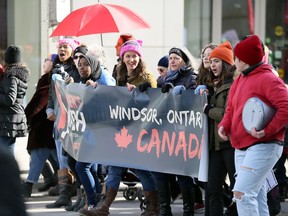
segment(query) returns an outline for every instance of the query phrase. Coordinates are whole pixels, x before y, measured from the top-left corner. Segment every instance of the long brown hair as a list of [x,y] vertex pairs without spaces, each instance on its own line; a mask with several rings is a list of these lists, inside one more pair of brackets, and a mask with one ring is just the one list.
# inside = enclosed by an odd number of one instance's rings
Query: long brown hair
[[147,79],[148,77],[146,66],[146,65],[142,60],[140,57],[139,62],[137,66],[132,72],[130,76],[128,78],[128,73],[126,65],[123,60],[123,58],[122,57],[121,62],[119,67],[117,67],[117,85],[120,86],[124,86],[128,83],[126,82],[130,82],[138,78],[139,76],[145,78],[143,79]]

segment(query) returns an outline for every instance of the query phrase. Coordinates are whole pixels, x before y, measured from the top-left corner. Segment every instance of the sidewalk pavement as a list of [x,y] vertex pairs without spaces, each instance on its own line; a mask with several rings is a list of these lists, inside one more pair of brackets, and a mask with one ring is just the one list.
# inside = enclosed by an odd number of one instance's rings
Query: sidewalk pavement
[[[44,206],[55,201],[58,198],[49,196],[47,192],[38,192],[37,189],[40,184],[34,186],[33,189],[32,197],[25,200],[27,211],[30,216],[76,216],[79,214],[76,212],[67,212],[64,208],[48,209]],[[126,187],[124,184],[121,184],[120,189],[118,192],[116,199],[112,204],[110,210],[110,215],[113,216],[121,215],[126,216],[132,216],[141,215],[140,202],[137,197],[134,201],[127,201],[123,196],[123,192]],[[177,199],[171,206],[174,216],[183,216],[182,209],[183,207],[181,199]],[[204,208],[196,213],[195,212],[195,216],[204,216]],[[75,202],[76,197],[73,197],[73,202]]]
[[[43,183],[43,179],[40,177],[39,184],[33,185],[33,190],[32,197],[26,200],[25,202],[29,216],[75,216],[79,214],[75,212],[68,212],[63,208],[49,209],[45,208],[45,205],[52,203],[58,198],[56,197],[48,196],[48,192],[38,192],[37,188]],[[137,198],[132,201],[127,201],[123,196],[123,190],[127,187],[121,183],[116,199],[113,203],[110,209],[110,215],[113,216],[121,215],[126,216],[130,216],[141,215],[140,202]],[[15,157],[18,163],[21,174],[21,178],[24,180],[26,178],[29,168],[29,156],[26,149],[27,138],[18,138],[15,147]],[[175,203],[171,204],[172,211],[174,216],[182,216],[182,210],[183,206],[182,204],[182,200],[179,199],[175,201]],[[288,216],[288,200],[281,203],[281,213],[277,216]],[[200,212],[195,212],[195,216],[204,216],[204,208]],[[73,202],[75,202],[76,197],[73,197]],[[286,168],[288,168],[288,165],[286,161]]]

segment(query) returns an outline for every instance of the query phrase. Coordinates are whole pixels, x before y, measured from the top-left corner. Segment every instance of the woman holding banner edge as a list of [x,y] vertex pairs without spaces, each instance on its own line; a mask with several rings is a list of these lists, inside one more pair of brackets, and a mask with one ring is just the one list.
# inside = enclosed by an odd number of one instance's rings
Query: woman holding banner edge
[[[166,93],[172,90],[173,94],[178,95],[187,89],[192,89],[193,91],[196,87],[196,80],[197,76],[194,70],[195,61],[192,55],[187,48],[183,47],[172,47],[169,52],[169,70],[167,74],[164,78],[164,82],[161,87],[162,93]],[[158,172],[154,172],[153,175],[154,175],[158,190],[160,207],[160,216],[172,216],[171,205],[170,207],[171,198],[170,193],[169,178],[170,174],[162,173]],[[176,175],[178,180],[183,200],[183,216],[189,216],[194,215],[195,191],[195,185],[192,177],[186,176]]]
[[[224,202],[223,198],[227,199],[226,195],[223,191],[223,186],[228,173],[231,188],[233,188],[235,182],[234,173],[235,175],[234,155],[234,151],[229,140],[224,140],[219,137],[217,125],[220,122],[224,115],[229,91],[232,84],[235,68],[234,64],[232,46],[227,40],[211,51],[209,58],[211,70],[209,72],[210,82],[207,83],[211,88],[205,90],[210,100],[208,104],[205,104],[203,111],[209,117],[209,165],[207,186],[205,190],[205,215],[214,216],[212,215],[218,216],[223,215]],[[232,195],[230,191],[229,196],[229,203],[225,215],[237,216],[236,204],[232,200]]]

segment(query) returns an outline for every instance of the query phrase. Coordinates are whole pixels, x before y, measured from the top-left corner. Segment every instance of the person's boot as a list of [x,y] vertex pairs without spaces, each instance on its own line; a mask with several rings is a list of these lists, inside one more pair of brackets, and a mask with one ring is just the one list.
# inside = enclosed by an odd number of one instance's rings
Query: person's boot
[[89,216],[108,216],[109,214],[109,209],[111,205],[116,197],[118,191],[112,188],[108,188],[104,199],[103,202],[100,203],[95,207],[89,210],[83,208],[78,212],[82,214],[80,215]]
[[[145,210],[141,215],[142,216],[159,216],[159,209],[158,196],[158,192],[156,191],[147,191],[143,193],[145,194],[144,195],[146,202],[147,200],[147,206]],[[169,198],[170,200],[170,197]]]
[[57,184],[53,187],[49,188],[48,193],[49,196],[59,196],[60,195],[59,192],[59,185]]
[[67,206],[72,205],[71,197],[72,181],[71,177],[68,172],[68,169],[60,169],[62,170],[58,170],[58,178],[59,192],[60,196],[58,198],[54,203],[46,205],[46,208],[59,208],[63,206]]
[[48,162],[45,162],[44,166],[41,173],[44,178],[44,182],[43,186],[39,187],[38,190],[39,192],[46,191],[51,187],[55,186],[56,184],[54,175],[52,170]]
[[84,190],[80,188],[77,188],[77,196],[76,200],[74,204],[70,206],[66,206],[65,209],[67,211],[74,211],[75,208],[80,204],[82,199],[82,195],[84,192]]
[[160,207],[160,216],[172,216],[172,213],[170,204],[171,200],[170,193],[170,189],[169,182],[165,181],[157,181],[158,195]]
[[180,187],[176,179],[176,176],[171,174],[170,173],[169,177],[170,195],[171,193],[171,203],[174,203],[177,199],[181,197],[181,192]]
[[87,202],[87,198],[85,193],[84,191],[81,197],[81,200],[79,204],[79,205],[74,208],[74,211],[77,212],[81,209],[85,207],[87,205],[88,208]]
[[24,198],[30,198],[32,193],[32,191],[33,183],[28,182],[24,182],[26,183],[23,183],[22,188],[22,194]]
[[195,190],[193,186],[189,187],[181,187],[181,190],[183,202],[183,216],[194,216],[194,212],[195,194]]

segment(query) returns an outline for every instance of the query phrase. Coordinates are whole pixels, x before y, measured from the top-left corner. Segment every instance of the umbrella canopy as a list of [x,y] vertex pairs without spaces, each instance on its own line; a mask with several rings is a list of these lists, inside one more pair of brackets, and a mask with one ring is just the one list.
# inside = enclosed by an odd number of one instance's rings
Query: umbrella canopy
[[76,10],[72,12],[63,19],[56,28],[53,32],[50,37],[59,36],[81,36],[85,35],[103,33],[116,32],[120,32],[138,29],[145,28],[150,28],[149,24],[133,11],[125,7],[117,5],[107,4],[94,4],[96,5],[87,6]]

